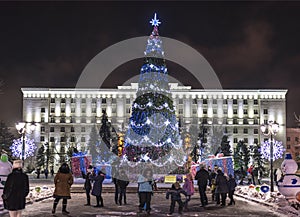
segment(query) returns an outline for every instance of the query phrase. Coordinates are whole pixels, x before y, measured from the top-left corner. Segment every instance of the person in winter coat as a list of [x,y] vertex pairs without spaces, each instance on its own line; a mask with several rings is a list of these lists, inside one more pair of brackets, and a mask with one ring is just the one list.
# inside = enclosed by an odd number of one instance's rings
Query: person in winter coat
[[182,214],[183,204],[182,200],[181,199],[181,195],[179,194],[185,194],[183,195],[187,196],[187,193],[181,188],[179,183],[177,182],[175,182],[171,189],[167,191],[166,195],[166,199],[169,199],[169,195],[171,195],[171,202],[169,214],[171,215],[174,211],[175,206],[176,202],[179,204],[179,214]]
[[216,179],[216,190],[217,198],[216,196],[217,202],[217,204],[220,204],[220,194],[221,196],[221,206],[225,206],[226,199],[228,191],[228,188],[227,179],[222,171],[222,169],[218,169]]
[[228,184],[228,188],[229,192],[228,195],[230,199],[230,203],[227,205],[231,205],[236,203],[235,202],[233,197],[235,189],[235,188],[237,185],[235,180],[233,176],[232,175],[231,173],[229,176]]
[[119,174],[120,174],[120,176],[116,181],[118,187],[119,197],[118,199],[119,205],[122,205],[122,199],[124,196],[124,204],[127,204],[126,199],[126,189],[129,183],[128,178],[124,170],[121,170]]
[[95,207],[102,207],[104,206],[103,202],[102,193],[102,185],[105,178],[105,174],[100,170],[101,171],[96,172],[96,174],[91,175],[90,178],[93,182],[94,180],[92,192],[91,194],[96,197],[96,203],[97,203]]
[[92,173],[93,169],[94,168],[90,165],[87,170],[87,171],[86,175],[83,170],[82,172],[82,176],[85,180],[84,187],[86,193],[87,203],[83,205],[85,206],[89,206],[91,205],[90,200],[90,192],[92,188],[90,177]]
[[216,187],[215,182],[216,177],[218,168],[217,166],[214,166],[214,168],[209,175],[210,183],[210,188],[212,195],[212,201],[215,201],[215,191]]
[[58,173],[55,175],[54,180],[55,188],[53,196],[55,199],[53,205],[52,213],[53,215],[56,211],[56,208],[58,204],[60,199],[63,199],[62,204],[63,204],[62,209],[62,213],[64,214],[68,214],[70,213],[66,210],[67,206],[67,200],[70,199],[71,199],[70,190],[71,186],[73,183],[73,177],[70,171],[70,169],[67,163],[63,163],[59,169]]
[[198,180],[198,188],[199,190],[201,203],[203,207],[207,205],[208,203],[207,195],[206,194],[206,190],[208,183],[209,178],[209,174],[207,170],[205,169],[205,165],[201,165],[200,168],[200,169],[196,174],[195,179]]
[[21,217],[21,213],[23,209],[25,209],[26,196],[28,195],[29,191],[29,182],[28,177],[22,170],[22,162],[21,160],[17,160],[13,162],[13,168],[12,173],[9,174],[6,181],[3,192],[2,199],[3,197],[4,207],[5,209],[9,210],[10,217]]
[[185,210],[188,211],[188,203],[191,199],[191,197],[194,193],[194,186],[193,179],[191,174],[188,174],[186,178],[185,179],[184,186],[183,184],[183,189],[187,194],[187,198],[184,205]]
[[146,203],[146,210],[147,214],[150,214],[151,207],[151,199],[153,188],[154,182],[153,177],[153,173],[151,168],[146,168],[143,172],[143,174],[138,176],[138,185],[139,201],[139,212],[143,212],[142,211]]

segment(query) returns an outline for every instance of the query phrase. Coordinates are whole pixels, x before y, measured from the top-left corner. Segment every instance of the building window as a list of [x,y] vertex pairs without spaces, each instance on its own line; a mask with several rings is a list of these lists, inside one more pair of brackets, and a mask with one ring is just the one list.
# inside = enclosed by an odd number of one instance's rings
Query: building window
[[60,130],[60,132],[65,132],[65,127],[61,127]]
[[41,113],[45,113],[45,108],[41,108]]
[[[106,98],[102,98],[102,103],[105,104],[106,104]],[[126,102],[127,104],[127,100],[126,98]]]
[[97,101],[94,97],[92,100],[93,105],[94,103],[95,105]]
[[233,99],[233,104],[237,104],[237,99]]
[[223,114],[226,115],[228,114],[228,110],[224,109],[226,110],[223,110]]
[[207,104],[207,99],[203,99],[203,104]]
[[85,132],[85,130],[86,132],[85,127],[81,127],[81,132]]
[[61,101],[61,103],[65,103],[66,102],[65,98],[62,98]]
[[258,134],[258,129],[254,129],[254,134]]
[[197,104],[197,99],[193,99],[193,104]]
[[203,118],[202,122],[203,124],[207,124],[208,122],[206,118]]
[[217,114],[217,109],[213,109],[213,114]]
[[126,104],[130,104],[130,99],[128,97],[126,100]]
[[257,115],[258,114],[258,110],[256,109],[254,109],[254,114]]
[[71,138],[71,142],[75,142],[75,137],[73,135]]
[[233,133],[236,134],[238,133],[238,129],[236,127],[233,129]]
[[112,98],[112,103],[115,104],[116,104],[116,98]]
[[192,109],[192,114],[197,114],[197,109]]
[[40,130],[42,131],[40,132],[45,132],[45,127],[43,125]]
[[73,98],[71,98],[71,103],[75,103],[77,101]]
[[81,123],[86,123],[86,118],[82,117],[81,119]]
[[264,109],[263,111],[264,115],[267,115],[268,113],[268,109]]
[[75,128],[73,127],[71,127],[71,132],[75,132]]
[[82,114],[86,113],[86,109],[84,108],[82,108],[81,111]]
[[205,114],[207,114],[207,109],[203,109],[203,114],[207,115]]
[[179,114],[183,114],[183,109],[179,109]]
[[66,121],[65,122],[65,117],[61,117],[60,122],[61,123],[65,123]]
[[235,114],[237,114],[237,109],[233,109],[233,114],[237,115]]
[[71,121],[69,122],[74,123],[75,123],[75,118],[73,117],[71,117]]
[[268,120],[264,120],[264,124],[268,124]]
[[287,137],[287,141],[290,141],[290,137]]
[[254,138],[254,144],[258,144],[258,138]]
[[65,108],[61,108],[61,113],[65,113]]
[[285,146],[288,148],[286,149],[290,149],[291,148],[290,145]]
[[41,123],[44,123],[45,122],[45,118],[43,117],[41,117]]
[[65,142],[65,137],[61,137],[60,140],[60,142]]
[[41,136],[40,139],[41,142],[44,142],[45,141],[45,137],[43,136]]
[[71,113],[75,113],[75,108],[71,108]]
[[84,97],[82,100],[81,98],[81,103],[86,103],[86,99]]
[[247,143],[248,143],[248,138],[244,138],[244,142]]
[[244,128],[243,132],[244,134],[248,134],[248,129],[246,128]]
[[54,127],[50,127],[50,132],[54,132],[55,127],[54,129]]
[[224,99],[223,102],[223,104],[228,104],[228,103],[227,99]]
[[81,142],[85,142],[85,137],[81,137]]
[[254,119],[254,124],[258,124],[258,119]]
[[243,101],[244,106],[245,105],[249,104],[248,103],[248,102],[245,98]]
[[258,105],[258,100],[256,98],[254,101],[254,105]]
[[243,112],[244,115],[247,115],[248,114],[248,110],[246,109],[244,109]]
[[233,143],[238,143],[238,139],[236,138],[234,138]]
[[55,142],[54,137],[50,137],[50,142],[54,142],[54,140]]
[[238,124],[238,120],[236,118],[234,119],[233,120],[233,124]]
[[116,114],[116,108],[112,108],[112,113],[115,114]]
[[96,108],[92,108],[92,113],[96,113]]
[[55,108],[50,108],[50,113],[54,113],[55,112]]
[[248,124],[248,119],[243,119],[243,124]]
[[130,111],[130,108],[127,108],[126,111],[128,113],[130,113],[131,109]]
[[55,118],[53,117],[51,117],[50,121],[51,123],[55,123]]
[[183,99],[179,99],[179,104],[183,104]]
[[215,99],[213,99],[213,104],[217,104],[217,100]]
[[225,127],[224,132],[226,135],[228,133],[228,129],[229,128]]
[[297,137],[295,137],[295,141],[298,142],[299,140],[299,138]]
[[55,103],[55,99],[53,98],[51,98],[50,101],[50,103]]

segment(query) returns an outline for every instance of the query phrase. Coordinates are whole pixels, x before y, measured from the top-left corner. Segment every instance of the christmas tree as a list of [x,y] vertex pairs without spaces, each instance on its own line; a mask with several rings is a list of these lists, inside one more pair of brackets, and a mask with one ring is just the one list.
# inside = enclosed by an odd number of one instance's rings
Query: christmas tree
[[125,146],[123,152],[123,158],[126,162],[137,165],[140,162],[146,162],[158,167],[173,165],[181,166],[186,162],[186,157],[182,147],[182,141],[179,132],[178,123],[175,114],[175,110],[171,97],[168,82],[168,74],[162,45],[162,41],[159,36],[158,27],[160,23],[155,14],[154,18],[150,22],[154,28],[148,39],[146,48],[144,62],[140,71],[139,84],[137,92],[137,97],[132,105],[132,112],[129,123],[129,128],[125,137]]

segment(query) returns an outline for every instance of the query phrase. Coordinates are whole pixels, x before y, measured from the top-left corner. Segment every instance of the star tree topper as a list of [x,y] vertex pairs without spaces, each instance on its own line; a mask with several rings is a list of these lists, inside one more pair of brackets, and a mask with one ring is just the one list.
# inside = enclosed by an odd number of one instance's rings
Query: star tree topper
[[155,18],[151,20],[150,23],[153,24],[151,25],[156,27],[160,25],[158,24],[162,24],[161,23],[159,20],[158,18],[157,20],[157,16],[155,12],[154,17]]

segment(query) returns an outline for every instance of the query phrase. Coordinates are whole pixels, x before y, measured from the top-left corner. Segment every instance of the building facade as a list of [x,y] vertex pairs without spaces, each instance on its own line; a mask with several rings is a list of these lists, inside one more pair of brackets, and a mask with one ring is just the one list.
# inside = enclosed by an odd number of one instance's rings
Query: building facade
[[299,156],[300,150],[300,128],[287,128],[286,131],[286,151],[292,154],[294,160],[296,160],[299,165],[300,163],[300,154]]
[[[125,132],[128,124],[131,111],[132,102],[135,100],[138,83],[131,83],[131,86],[119,86],[114,89],[78,89],[56,88],[22,88],[23,98],[23,120],[27,122],[36,122],[38,128],[29,136],[33,138],[38,146],[45,143],[49,143],[49,147],[54,155],[61,155],[66,153],[66,147],[71,145],[77,147],[86,147],[93,126],[100,127],[102,112],[104,109],[117,132]],[[215,126],[221,126],[227,136],[232,148],[237,144],[239,140],[243,140],[249,145],[263,141],[265,137],[260,133],[260,125],[266,123],[270,120],[274,120],[280,124],[280,130],[275,139],[282,141],[285,145],[286,137],[286,96],[287,90],[280,90],[276,89],[270,90],[261,89],[251,90],[213,90],[193,89],[189,86],[181,86],[176,83],[169,83],[173,102],[176,109],[176,115],[186,130],[192,125],[200,125],[208,127]],[[57,156],[52,163],[56,168],[59,164],[59,160]]]

